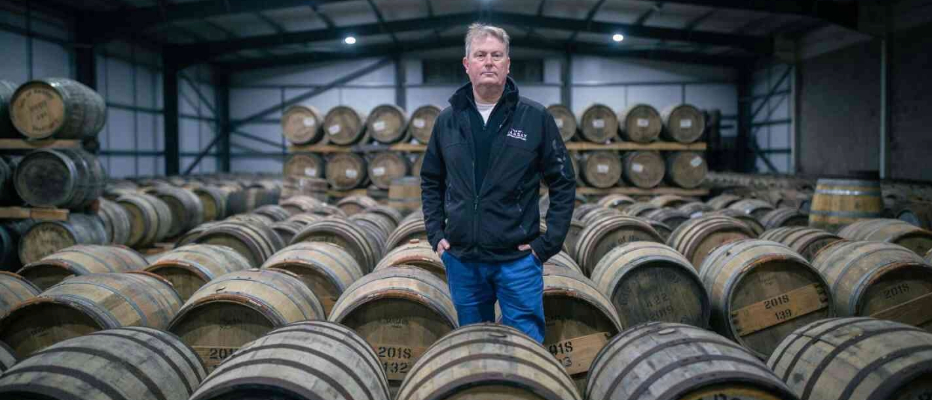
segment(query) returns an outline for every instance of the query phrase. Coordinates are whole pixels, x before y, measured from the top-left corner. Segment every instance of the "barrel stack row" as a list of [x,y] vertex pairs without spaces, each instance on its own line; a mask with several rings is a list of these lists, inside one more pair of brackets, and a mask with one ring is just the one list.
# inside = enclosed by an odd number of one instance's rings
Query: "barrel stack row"
[[599,188],[606,188],[629,185],[633,187],[648,189],[656,187],[663,182],[682,188],[696,188],[702,184],[708,169],[704,156],[700,152],[678,151],[661,153],[656,151],[636,151],[620,152],[609,150],[600,150],[580,153],[577,160],[575,155],[572,160],[578,175],[579,186],[589,186]]

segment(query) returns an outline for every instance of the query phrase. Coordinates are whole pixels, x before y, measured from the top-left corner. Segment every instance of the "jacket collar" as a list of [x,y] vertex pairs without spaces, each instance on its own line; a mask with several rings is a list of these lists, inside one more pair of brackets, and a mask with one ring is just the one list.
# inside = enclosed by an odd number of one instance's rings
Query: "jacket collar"
[[[460,111],[474,104],[474,96],[471,81],[462,86],[450,97],[449,101],[456,111]],[[516,84],[511,77],[506,77],[506,82],[501,101],[505,102],[502,106],[510,107],[517,103],[519,98],[519,92]]]

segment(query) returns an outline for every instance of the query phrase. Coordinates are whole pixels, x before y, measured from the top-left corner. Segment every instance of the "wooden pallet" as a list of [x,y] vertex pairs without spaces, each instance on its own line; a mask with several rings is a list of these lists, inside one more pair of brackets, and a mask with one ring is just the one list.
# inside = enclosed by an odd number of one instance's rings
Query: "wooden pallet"
[[597,195],[620,194],[631,196],[648,196],[671,195],[698,197],[709,195],[709,189],[705,188],[688,189],[672,187],[659,187],[647,189],[632,187],[595,188],[589,187],[577,187],[576,192],[583,195]]
[[14,207],[0,207],[0,219],[31,219],[51,221],[67,221],[70,211],[66,209],[48,208]]
[[0,150],[25,150],[48,149],[75,149],[83,147],[80,140],[56,140],[52,139],[48,140],[35,140],[13,139],[0,139]]

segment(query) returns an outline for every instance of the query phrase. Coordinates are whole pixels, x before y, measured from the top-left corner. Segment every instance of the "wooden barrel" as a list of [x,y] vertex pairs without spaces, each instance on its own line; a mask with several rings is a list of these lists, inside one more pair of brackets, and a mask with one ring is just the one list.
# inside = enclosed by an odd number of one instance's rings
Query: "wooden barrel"
[[704,216],[699,218],[689,220],[681,224],[669,237],[666,244],[679,252],[698,269],[711,251],[721,245],[735,240],[755,238],[756,234],[742,222],[734,218],[719,216]]
[[567,106],[560,104],[554,104],[547,107],[547,111],[553,116],[556,125],[564,142],[568,142],[575,136],[577,128],[577,123],[576,118],[572,111]]
[[583,229],[576,244],[576,254],[575,259],[589,277],[597,264],[611,249],[623,244],[637,241],[662,242],[662,238],[647,222],[638,218],[623,216],[611,216],[592,222]]
[[73,276],[79,276],[98,273],[117,273],[144,269],[148,263],[145,258],[135,251],[122,246],[82,245],[76,245],[58,251],[26,265],[21,269],[17,273],[35,285],[43,291]]
[[377,243],[370,239],[365,230],[346,219],[330,218],[325,218],[309,224],[292,239],[292,245],[304,242],[319,242],[336,244],[350,253],[362,269],[363,273],[369,273],[379,261],[383,250]]
[[96,136],[104,126],[107,119],[107,108],[103,98],[93,90],[78,82],[62,78],[46,78],[25,83],[16,90],[10,102],[10,116],[15,127],[20,133],[29,139],[79,139]]
[[262,265],[266,260],[285,246],[278,235],[268,226],[260,223],[247,221],[224,221],[211,226],[194,239],[191,243],[226,246],[234,250],[246,259],[250,266]]
[[576,248],[579,239],[579,235],[586,226],[580,221],[573,219],[575,220],[571,220],[570,226],[565,240],[564,241],[564,250],[569,255],[575,260]]
[[702,137],[706,125],[705,114],[700,110],[694,106],[687,104],[679,104],[667,108],[662,111],[661,116],[663,123],[663,129],[660,134],[664,139],[681,143],[694,143]]
[[[599,219],[610,216],[624,216],[624,214],[617,210],[610,208],[598,207],[587,213],[578,220],[584,225],[587,225],[592,222]],[[540,220],[544,223],[544,218]]]
[[10,113],[10,106],[12,97],[16,90],[17,85],[12,82],[5,80],[0,80],[0,138],[11,138],[18,139],[22,137],[12,124]]
[[932,203],[924,202],[910,202],[897,206],[894,212],[894,216],[898,219],[927,230],[932,230]]
[[687,214],[692,218],[701,216],[703,213],[713,211],[713,208],[707,204],[702,202],[691,202],[684,204],[677,207],[678,210]]
[[727,209],[704,213],[702,216],[723,216],[738,219],[752,230],[756,236],[760,236],[765,230],[765,229],[758,219],[751,215],[736,209],[727,208]]
[[876,181],[863,180],[819,179],[812,202],[809,214],[809,226],[835,232],[841,227],[863,219],[880,218],[883,211],[883,203],[880,183]]
[[445,399],[496,399],[511,400],[524,399],[547,400],[582,400],[573,381],[559,362],[534,340],[513,328],[497,324],[484,323],[466,326],[440,339],[423,357],[423,361],[416,364],[400,389],[396,400]]
[[202,233],[206,231],[212,227],[223,222],[220,221],[215,221],[213,222],[206,222],[180,236],[175,243],[174,248],[178,248],[194,243],[195,239]]
[[[0,291],[0,316],[4,315],[17,305],[34,297],[40,294],[41,290],[29,281],[17,274],[10,272],[0,271],[0,287],[3,287]],[[0,366],[2,366],[3,362],[0,362]],[[0,375],[2,375],[2,370],[0,370]]]
[[904,324],[868,318],[838,318],[818,321],[796,330],[784,340],[768,361],[768,365],[793,391],[802,400],[829,399],[885,399],[898,400],[923,399],[932,389],[932,334]]
[[209,282],[198,290],[182,307],[167,328],[195,350],[210,372],[242,346],[265,335],[273,329],[298,321],[324,319],[325,313],[317,297],[298,277],[286,271],[271,269],[252,269],[224,274]]
[[168,282],[158,276],[139,271],[125,273],[92,274],[70,278],[15,307],[0,320],[0,340],[10,346],[21,358],[64,340],[98,331],[130,326],[138,326],[165,329],[182,304],[181,299]]
[[412,137],[420,143],[425,145],[429,143],[430,137],[432,133],[434,124],[441,111],[441,107],[433,105],[425,105],[418,108],[412,113],[408,129]]
[[765,214],[760,218],[759,222],[763,225],[765,230],[775,229],[781,227],[793,226],[808,227],[808,216],[802,213],[798,210],[794,208],[788,208],[784,207],[774,209]]
[[76,245],[103,245],[108,242],[105,228],[100,218],[94,215],[75,213],[70,213],[66,221],[38,221],[23,233],[19,241],[19,260],[24,264],[32,263],[58,251]]
[[906,247],[919,255],[923,255],[932,250],[932,232],[923,229],[897,219],[874,219],[858,221],[839,230],[838,235],[846,239],[885,242],[897,244]]
[[337,217],[344,218],[348,216],[342,209],[332,205],[325,203],[321,203],[316,206],[311,207],[307,212],[314,215],[322,217]]
[[227,194],[219,188],[211,186],[200,186],[195,188],[191,189],[201,202],[203,210],[203,221],[207,222],[224,219],[227,215]]
[[162,200],[150,195],[140,193],[132,195],[123,195],[115,201],[129,213],[131,226],[130,235],[127,245],[136,248],[144,248],[166,239],[172,223],[172,215],[168,207]]
[[[13,159],[4,155],[0,155],[0,204],[4,205],[11,204],[21,204],[22,202],[15,190],[15,172],[18,163]],[[2,134],[0,134],[0,138],[3,138]]]
[[389,189],[393,180],[405,177],[409,174],[409,162],[403,154],[395,152],[381,152],[374,156],[368,163],[368,173],[373,185],[381,189]]
[[617,184],[622,175],[622,164],[617,153],[613,151],[594,151],[585,153],[580,162],[581,166],[581,176],[585,182],[594,187],[601,188],[609,188]]
[[275,222],[272,218],[265,215],[253,213],[247,213],[241,214],[234,215],[221,222],[231,222],[235,221],[240,222],[248,222],[255,223],[266,226],[269,226]]
[[680,196],[674,195],[662,195],[651,198],[650,203],[655,205],[659,207],[671,207],[675,208],[690,202],[690,200],[686,198]]
[[348,190],[356,188],[364,184],[368,178],[366,160],[354,153],[337,153],[330,156],[327,162],[326,175],[326,179],[333,189],[338,190]]
[[586,108],[579,120],[580,136],[587,141],[598,143],[604,143],[618,138],[618,118],[613,110],[608,106],[601,104],[593,104]]
[[671,152],[666,158],[666,180],[671,184],[680,187],[689,189],[698,187],[703,183],[708,172],[708,166],[701,154],[696,152]]
[[390,144],[395,143],[403,139],[405,135],[405,129],[407,124],[405,110],[392,104],[384,104],[376,107],[372,110],[366,122],[366,128],[369,135],[377,142],[385,144]]
[[763,200],[755,199],[745,199],[734,203],[728,207],[731,209],[736,210],[748,215],[750,215],[759,221],[761,221],[764,216],[775,209],[773,205]]
[[402,213],[396,209],[388,206],[382,205],[376,205],[374,206],[368,207],[363,211],[367,213],[373,213],[382,215],[386,217],[392,221],[393,225],[397,226],[405,216]]
[[734,340],[762,359],[766,359],[783,339],[796,329],[809,323],[835,315],[833,297],[826,279],[800,255],[784,245],[764,240],[749,239],[726,243],[713,250],[703,262],[699,269],[701,279],[712,301],[711,325],[715,331]]
[[777,242],[786,245],[801,255],[808,260],[812,261],[820,250],[840,240],[841,237],[826,231],[813,228],[793,226],[777,228],[765,231],[758,239]]
[[371,207],[375,207],[379,206],[378,202],[368,196],[353,195],[342,199],[335,205],[347,216],[351,216]]
[[153,194],[167,205],[171,213],[171,218],[172,222],[168,232],[168,237],[174,237],[191,229],[199,225],[204,222],[204,213],[203,206],[198,196],[191,191],[186,189],[175,187],[162,186],[156,189]]
[[727,339],[707,330],[688,325],[664,322],[658,322],[637,326],[616,337],[603,348],[593,363],[586,391],[586,400],[612,399],[655,400],[681,399],[686,400],[712,399],[773,400],[797,400],[791,391],[756,357]]
[[285,177],[281,194],[279,199],[287,199],[298,196],[308,196],[316,199],[319,201],[324,202],[328,200],[327,190],[329,184],[325,179],[304,177]]
[[578,272],[560,267],[544,266],[544,313],[546,317],[546,333],[543,345],[566,369],[576,383],[579,390],[583,391],[592,360],[610,338],[624,330],[624,326],[620,320],[611,301],[602,294],[593,282]]
[[393,219],[381,213],[369,212],[361,212],[350,217],[349,219],[358,225],[371,227],[378,230],[381,235],[384,239],[383,242],[387,242],[388,238],[397,226]]
[[362,138],[364,130],[364,125],[365,117],[354,109],[348,106],[337,106],[330,109],[325,116],[323,128],[330,143],[343,146],[355,144]]
[[921,257],[901,246],[883,242],[845,241],[827,247],[813,260],[813,264],[825,277],[831,288],[838,317],[862,316],[895,321],[919,327],[928,330],[932,327],[932,313],[928,312],[932,304],[932,265],[927,264]]
[[284,137],[292,144],[301,145],[313,144],[319,141],[323,135],[323,121],[320,113],[314,106],[294,105],[286,109],[282,117],[281,124]]
[[249,188],[230,193],[228,197],[228,214],[233,215],[247,213],[263,205],[272,204],[277,204],[280,199],[280,191],[276,189]]
[[[342,324],[354,330],[376,350],[392,386],[397,387],[429,347],[446,334],[458,327],[456,312],[446,283],[421,268],[399,266],[370,273],[352,284],[335,303],[328,320]],[[389,353],[388,348],[396,349]]]
[[420,177],[405,177],[393,180],[389,187],[388,200],[388,206],[403,212],[408,212],[421,208],[421,194]]
[[646,104],[634,104],[619,113],[619,125],[622,138],[627,141],[642,143],[648,143],[657,140],[663,128],[663,121],[655,108]]
[[708,327],[710,312],[710,303],[708,295],[693,266],[673,248],[659,243],[643,242],[633,242],[615,248],[605,255],[593,270],[592,279],[599,289],[611,299],[623,325],[628,327],[654,321],[675,322],[693,325],[699,327]]
[[548,267],[563,268],[571,270],[577,272],[581,275],[584,274],[582,270],[572,257],[564,251],[561,251],[549,259],[544,263],[544,267]]
[[627,216],[636,217],[646,217],[647,213],[660,209],[661,207],[655,204],[648,202],[636,202],[624,208],[622,212]]
[[100,399],[123,400],[141,399],[188,400],[208,373],[194,352],[171,334],[154,329],[135,327],[115,329],[66,340],[29,357],[5,373],[0,381],[0,397],[16,399]]
[[632,204],[636,202],[634,199],[629,196],[620,194],[610,194],[600,198],[597,204],[603,207],[612,208],[622,211],[625,207]]
[[286,220],[292,216],[292,213],[284,208],[278,205],[265,205],[260,207],[253,211],[253,213],[269,217],[273,222],[281,222]]
[[707,203],[710,206],[715,210],[721,210],[727,208],[732,204],[736,202],[741,200],[741,197],[735,195],[729,194],[722,194],[708,200]]
[[292,245],[285,248],[277,253],[262,265],[263,270],[271,268],[288,271],[298,276],[305,285],[316,295],[324,309],[324,313],[328,316],[337,300],[352,283],[361,278],[364,274],[363,269],[347,250],[335,244],[320,242],[306,242]]
[[598,204],[594,203],[590,203],[588,204],[584,204],[580,206],[573,209],[572,219],[581,221],[586,218],[588,214],[594,211],[604,208]]
[[321,178],[325,177],[325,161],[319,155],[312,153],[291,153],[286,159],[284,166],[284,175],[287,177],[302,177]]
[[269,226],[281,239],[283,243],[290,243],[293,238],[306,224],[294,222],[281,221],[283,222],[275,222]]
[[227,273],[254,268],[249,261],[229,247],[213,245],[193,244],[171,250],[156,256],[152,262],[144,270],[160,276],[171,283],[183,301],[187,301],[197,290],[215,278]]
[[373,271],[378,271],[384,269],[403,265],[420,268],[436,276],[443,281],[447,281],[445,266],[441,259],[427,241],[422,241],[414,238],[414,240],[393,249],[384,256]]
[[190,400],[249,399],[279,399],[283,393],[289,394],[289,399],[304,400],[333,398],[337,393],[344,399],[391,400],[387,379],[377,356],[371,347],[353,331],[338,324],[322,321],[307,321],[286,325],[244,346],[206,379]]
[[293,215],[311,212],[316,207],[325,203],[313,197],[307,196],[295,196],[286,199],[282,199],[279,203],[279,205]]
[[637,187],[644,188],[652,188],[657,186],[663,179],[665,172],[665,167],[663,159],[658,152],[652,151],[634,151],[626,153],[622,160],[623,168],[623,175],[626,182]]
[[118,245],[124,245],[128,244],[132,227],[129,213],[125,208],[114,202],[100,197],[99,202],[99,207],[97,215],[103,223],[110,243]]
[[646,220],[660,235],[663,240],[663,244],[667,242],[672,233],[673,229],[667,225],[659,221],[653,220]]
[[27,204],[38,207],[52,207],[78,209],[86,207],[103,194],[107,175],[98,159],[89,153],[78,149],[43,149],[32,151],[20,160],[15,172],[14,185],[17,193]]
[[660,208],[649,212],[645,214],[645,218],[661,222],[668,226],[672,229],[676,229],[682,223],[690,219],[690,215],[675,208],[664,207],[666,208]]

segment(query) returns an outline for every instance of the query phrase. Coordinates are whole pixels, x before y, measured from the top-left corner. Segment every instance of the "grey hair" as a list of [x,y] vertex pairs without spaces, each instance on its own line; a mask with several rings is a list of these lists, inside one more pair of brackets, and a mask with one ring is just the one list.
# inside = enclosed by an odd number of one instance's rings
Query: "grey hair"
[[474,23],[469,26],[465,39],[465,54],[467,58],[469,57],[471,44],[473,40],[491,35],[500,41],[505,44],[505,55],[509,55],[510,45],[510,38],[507,32],[502,28],[481,23]]

